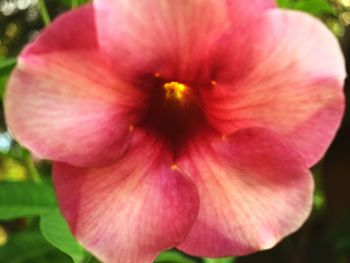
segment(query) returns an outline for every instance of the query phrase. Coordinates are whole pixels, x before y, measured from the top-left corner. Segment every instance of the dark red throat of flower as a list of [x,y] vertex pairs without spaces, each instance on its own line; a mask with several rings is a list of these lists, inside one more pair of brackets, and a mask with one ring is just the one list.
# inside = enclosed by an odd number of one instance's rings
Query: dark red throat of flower
[[200,97],[195,87],[181,83],[173,81],[168,82],[160,79],[158,79],[151,89],[149,100],[147,104],[148,108],[145,113],[142,124],[146,128],[164,140],[173,150],[175,154],[185,145],[189,138],[190,138],[204,126],[205,120],[202,110],[201,101]]

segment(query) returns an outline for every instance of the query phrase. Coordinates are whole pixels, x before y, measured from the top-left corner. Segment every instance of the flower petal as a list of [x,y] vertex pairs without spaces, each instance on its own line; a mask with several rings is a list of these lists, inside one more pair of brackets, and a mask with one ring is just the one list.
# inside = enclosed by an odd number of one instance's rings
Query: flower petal
[[256,5],[248,4],[241,1],[225,1],[209,0],[205,1],[197,0],[158,1],[154,0],[96,0],[95,3],[99,40],[104,51],[112,58],[115,65],[118,69],[124,71],[126,75],[130,74],[130,67],[133,73],[139,72],[157,73],[164,78],[188,83],[203,77],[204,67],[209,47],[231,23],[236,25],[242,21],[246,22],[245,18],[250,19],[254,14],[256,15],[274,5],[272,0],[255,0]]
[[231,1],[227,1],[230,16],[234,26],[242,24],[247,24],[260,17],[264,12],[268,11],[268,10],[276,7],[276,1],[274,0],[252,0],[248,1],[234,0],[229,0]]
[[20,56],[17,66],[10,79],[5,98],[5,111],[7,124],[18,141],[35,153],[38,157],[67,162],[77,165],[101,165],[117,158],[124,152],[129,142],[130,128],[136,117],[137,108],[140,107],[142,95],[135,89],[120,81],[98,50],[94,28],[93,13],[91,6],[86,6],[61,16],[50,26],[32,43],[28,46]]
[[135,142],[124,156],[114,164],[106,167],[91,169],[86,169],[75,167],[62,163],[54,163],[54,181],[60,207],[77,239],[103,262],[143,263],[150,262],[158,255],[160,251],[177,245],[184,239],[198,212],[198,194],[195,187],[188,179],[175,169],[171,168],[172,160],[163,145],[157,143],[154,139],[136,135],[132,138]]
[[178,162],[179,169],[187,172],[198,188],[200,199],[200,207],[198,216],[191,230],[179,249],[187,253],[198,256],[219,257],[233,255],[241,255],[272,247],[282,238],[298,229],[309,214],[312,202],[313,183],[312,176],[299,155],[290,150],[287,144],[280,140],[278,136],[267,130],[259,128],[242,129],[225,139],[215,140],[200,140],[194,141],[187,156]]
[[308,15],[291,11],[272,10],[266,13],[257,26],[236,29],[221,39],[212,55],[213,78],[217,83],[214,89],[207,91],[204,95],[209,120],[222,134],[229,134],[241,128],[258,126],[271,129],[281,134],[290,141],[303,156],[310,166],[321,158],[333,138],[338,127],[344,110],[344,97],[342,89],[345,76],[345,70],[343,57],[336,39],[326,28],[322,23]]

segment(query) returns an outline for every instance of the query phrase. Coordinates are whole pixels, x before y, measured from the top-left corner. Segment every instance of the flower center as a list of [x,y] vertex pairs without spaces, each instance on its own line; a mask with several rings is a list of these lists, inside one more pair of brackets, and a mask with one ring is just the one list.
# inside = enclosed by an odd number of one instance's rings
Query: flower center
[[183,98],[184,94],[184,93],[187,88],[184,84],[177,82],[168,82],[164,84],[163,87],[165,89],[166,95],[166,99],[173,99],[180,100]]
[[202,129],[206,123],[205,117],[203,111],[201,98],[195,83],[185,83],[174,80],[165,79],[156,73],[153,78],[143,82],[146,91],[148,96],[145,102],[145,107],[142,111],[143,115],[137,125],[153,133],[158,137],[162,139],[165,144],[170,147],[175,155],[179,152],[181,148],[185,147],[187,141]]

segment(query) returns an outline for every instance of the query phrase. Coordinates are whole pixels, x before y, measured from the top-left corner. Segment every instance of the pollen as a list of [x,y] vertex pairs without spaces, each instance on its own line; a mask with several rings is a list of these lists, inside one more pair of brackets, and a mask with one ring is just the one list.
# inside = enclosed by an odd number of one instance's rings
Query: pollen
[[187,88],[184,84],[177,82],[168,82],[163,85],[163,87],[166,92],[166,98],[171,99],[175,99],[180,100],[183,98],[184,94],[184,93]]
[[173,170],[177,170],[178,168],[178,166],[176,164],[172,164],[170,168]]

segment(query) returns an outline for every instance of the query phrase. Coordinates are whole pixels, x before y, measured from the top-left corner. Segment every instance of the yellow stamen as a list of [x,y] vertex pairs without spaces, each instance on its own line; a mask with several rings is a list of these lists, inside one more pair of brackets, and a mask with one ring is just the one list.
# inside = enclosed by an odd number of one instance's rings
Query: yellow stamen
[[185,91],[187,87],[183,84],[176,82],[167,82],[169,83],[165,83],[163,86],[166,92],[166,98],[174,98],[180,100],[183,98],[184,94]]
[[172,170],[177,170],[178,168],[176,164],[172,164],[171,167]]
[[218,83],[214,80],[211,81],[212,86],[216,86],[217,84]]

